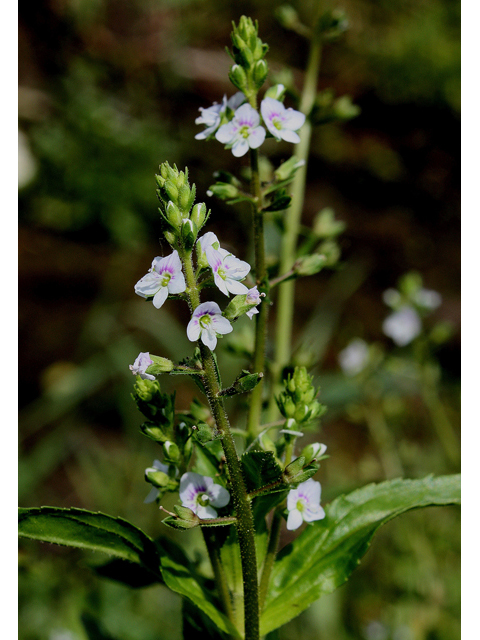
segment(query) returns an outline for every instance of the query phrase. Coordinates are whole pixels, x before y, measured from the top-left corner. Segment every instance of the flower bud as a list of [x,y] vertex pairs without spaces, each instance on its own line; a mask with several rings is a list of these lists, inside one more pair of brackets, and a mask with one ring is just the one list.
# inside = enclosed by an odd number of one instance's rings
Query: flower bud
[[265,60],[259,59],[255,64],[253,71],[253,78],[256,88],[260,89],[264,83],[268,74],[268,66]]
[[182,216],[178,207],[174,202],[170,200],[167,205],[166,210],[166,216],[168,220],[174,228],[179,228],[182,223]]
[[319,212],[315,217],[312,230],[315,236],[322,238],[331,238],[336,236],[343,232],[346,226],[344,222],[335,220],[334,210],[330,207],[326,207]]
[[189,205],[190,199],[190,195],[191,195],[189,186],[184,184],[180,188],[178,192],[178,205],[183,213],[188,213],[190,208]]
[[275,178],[278,182],[293,178],[297,170],[301,167],[305,165],[305,160],[299,160],[294,156],[293,156],[284,162],[275,170],[274,174]]
[[169,359],[157,356],[150,355],[150,359],[153,360],[153,365],[150,365],[147,369],[147,373],[154,375],[158,375],[162,373],[168,373],[174,369],[174,363]]
[[164,236],[167,242],[174,248],[176,247],[176,242],[177,240],[175,235],[172,231],[166,230],[164,232]]
[[154,487],[161,488],[166,487],[169,482],[169,476],[165,473],[153,467],[145,469],[145,477],[146,481],[153,485]]
[[163,443],[163,450],[166,461],[173,464],[178,462],[180,459],[180,451],[177,445],[169,440]]
[[205,203],[199,203],[194,205],[191,213],[190,218],[196,226],[199,231],[206,221],[207,213],[207,209]]
[[276,84],[271,87],[265,92],[265,96],[263,97],[269,97],[279,101],[282,101],[283,98],[286,90],[286,88],[284,84]]
[[319,254],[311,254],[298,259],[294,266],[294,271],[297,275],[302,276],[308,276],[313,275],[317,273],[325,266],[326,262],[326,256]]
[[305,459],[303,456],[299,456],[293,461],[285,467],[284,474],[291,482],[302,470],[305,465]]
[[308,445],[301,451],[300,456],[305,457],[305,464],[309,465],[315,460],[317,460],[323,456],[327,448],[326,444],[317,443],[313,443]]
[[240,91],[245,92],[247,88],[247,77],[245,71],[242,66],[236,64],[231,67],[229,74],[229,78],[233,85],[239,89]]
[[177,203],[178,201],[178,191],[177,187],[172,181],[168,180],[164,182],[164,189],[167,193],[168,197],[172,202]]
[[223,200],[231,199],[237,197],[239,193],[238,188],[232,184],[221,182],[217,182],[217,183],[209,187],[209,191],[214,195],[218,197]]
[[187,507],[176,505],[174,507],[175,516],[173,514],[162,521],[165,524],[175,529],[185,530],[193,528],[200,524],[200,519],[192,510]]
[[144,435],[154,441],[162,443],[166,441],[168,436],[165,434],[161,426],[153,422],[144,422],[140,427],[140,429]]
[[191,250],[195,244],[198,232],[197,228],[195,224],[192,220],[187,218],[183,220],[182,224],[181,233],[182,240],[184,245],[187,250]]

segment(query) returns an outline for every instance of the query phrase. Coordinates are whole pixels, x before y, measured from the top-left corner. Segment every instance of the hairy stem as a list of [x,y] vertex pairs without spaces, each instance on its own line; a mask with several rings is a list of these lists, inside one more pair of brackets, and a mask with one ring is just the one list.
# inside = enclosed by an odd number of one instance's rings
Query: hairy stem
[[220,560],[219,550],[215,532],[207,528],[202,530],[203,535],[209,556],[214,575],[215,581],[224,610],[225,613],[231,622],[235,625],[235,618],[230,593],[228,587],[224,570]]
[[[244,480],[241,467],[224,404],[224,398],[218,394],[221,390],[217,374],[215,360],[211,350],[200,341],[199,345],[204,373],[203,380],[211,410],[220,436],[230,480],[230,487],[237,519],[235,525],[237,529],[241,558],[244,592],[245,636],[250,640],[259,640],[259,610],[257,566],[253,515]],[[178,251],[183,264],[187,287],[187,293],[192,312],[200,303],[200,299],[192,262],[191,253]]]

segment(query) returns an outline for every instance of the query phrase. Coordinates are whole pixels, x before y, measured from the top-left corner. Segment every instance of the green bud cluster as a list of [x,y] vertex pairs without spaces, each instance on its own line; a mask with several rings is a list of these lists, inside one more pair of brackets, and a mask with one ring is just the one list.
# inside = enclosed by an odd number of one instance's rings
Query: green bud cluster
[[[166,432],[172,429],[175,416],[175,395],[162,394],[160,384],[157,380],[153,381],[140,379],[135,384],[132,396],[139,410],[143,413],[146,418]],[[163,439],[152,438],[159,441],[163,441]]]
[[293,269],[296,275],[301,276],[308,276],[313,275],[317,273],[326,265],[327,261],[326,257],[322,254],[312,254],[299,258],[295,263]]
[[160,174],[155,176],[157,184],[157,196],[160,202],[159,212],[162,218],[164,235],[167,241],[174,248],[182,247],[191,250],[194,245],[200,230],[208,219],[210,213],[203,202],[194,205],[196,190],[195,184],[190,186],[188,179],[188,169],[179,172],[175,164],[172,168],[167,161],[160,166]]
[[305,367],[295,367],[294,373],[287,378],[284,382],[284,391],[276,399],[279,408],[282,414],[288,420],[287,424],[289,428],[295,428],[295,423],[303,426],[322,416],[327,408],[316,400],[318,390],[312,383],[313,377],[309,376]]
[[249,101],[258,91],[264,83],[268,74],[268,66],[264,58],[268,50],[268,45],[262,42],[258,35],[258,22],[253,23],[252,19],[242,15],[237,27],[233,22],[233,30],[231,35],[232,43],[232,53],[229,52],[235,63],[230,70],[229,77],[232,83],[236,87],[245,94]]

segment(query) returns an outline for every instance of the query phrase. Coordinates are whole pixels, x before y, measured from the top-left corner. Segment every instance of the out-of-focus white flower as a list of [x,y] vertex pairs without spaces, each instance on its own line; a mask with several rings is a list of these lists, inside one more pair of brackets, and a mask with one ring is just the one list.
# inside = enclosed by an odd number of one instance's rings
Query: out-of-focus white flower
[[139,280],[135,286],[135,293],[140,296],[146,298],[153,296],[153,305],[158,309],[162,306],[169,294],[178,294],[186,291],[186,284],[182,269],[182,265],[177,251],[175,249],[172,254],[163,258],[157,257],[152,261],[152,265],[148,273]]
[[294,530],[301,526],[302,522],[311,522],[325,518],[325,510],[320,506],[321,492],[321,484],[311,478],[308,480],[299,484],[297,488],[289,491],[287,498],[287,508],[289,512],[287,520],[287,530]]
[[[154,460],[152,467],[146,469],[145,473],[152,471],[160,471],[168,475],[169,467],[158,460]],[[160,493],[160,490],[156,487],[152,487],[149,493],[143,502],[146,504],[154,502]],[[178,474],[178,468],[177,471]]]
[[214,302],[204,302],[196,308],[187,327],[187,336],[190,341],[194,342],[200,339],[208,347],[213,351],[217,343],[217,334],[225,335],[231,332],[233,328],[230,322],[221,315],[221,310],[218,304]]
[[233,119],[228,123],[221,126],[216,133],[216,139],[230,148],[235,157],[240,157],[246,154],[249,148],[256,149],[263,143],[266,135],[265,129],[259,125],[260,121],[259,113],[248,103],[239,107],[235,112]]
[[255,304],[256,306],[251,308],[246,314],[251,320],[254,315],[259,313],[259,310],[255,307],[260,304],[262,297],[265,297],[266,293],[259,293],[257,286],[255,286],[249,290],[246,297],[246,304]]
[[382,326],[383,332],[395,342],[398,346],[402,347],[408,344],[419,335],[422,329],[422,325],[420,317],[415,309],[409,306],[405,306],[387,317],[384,321]]
[[213,507],[221,508],[227,505],[230,500],[230,494],[225,488],[218,484],[215,484],[212,478],[193,472],[188,472],[183,474],[180,480],[180,488],[179,495],[183,506],[191,509],[199,518],[208,519],[217,517],[217,512]]
[[432,311],[436,309],[440,306],[442,302],[442,297],[437,291],[421,288],[416,293],[414,300],[415,303],[419,306]]
[[345,374],[348,376],[354,376],[364,370],[369,360],[369,351],[367,343],[363,340],[359,338],[355,338],[348,344],[346,348],[340,351],[338,358],[340,366]]
[[248,263],[237,258],[234,255],[224,251],[222,252],[211,247],[207,247],[206,253],[207,261],[213,272],[215,284],[225,295],[229,296],[229,292],[238,295],[248,293],[248,288],[239,281],[246,277],[251,268]]
[[31,150],[28,139],[24,132],[19,129],[18,132],[18,188],[21,189],[30,183],[36,175],[38,167],[36,159]]
[[155,376],[146,373],[146,369],[155,362],[150,358],[149,352],[141,352],[136,359],[133,365],[129,365],[129,369],[131,370],[134,375],[139,375],[142,379],[155,380]]
[[211,106],[207,108],[199,108],[201,115],[195,121],[196,124],[203,124],[207,127],[203,131],[195,135],[195,139],[200,140],[206,139],[214,133],[219,127],[222,121],[222,117],[226,112],[228,107],[234,111],[246,100],[245,96],[242,92],[238,92],[227,100],[226,95],[224,96],[221,104],[215,103]]
[[383,292],[382,297],[384,303],[392,308],[397,307],[401,303],[402,297],[400,293],[397,289],[389,288]]
[[295,132],[302,127],[305,121],[305,115],[299,111],[294,110],[291,108],[286,108],[283,103],[273,98],[267,97],[262,100],[261,109],[262,118],[271,134],[278,140],[282,139],[288,142],[295,143],[299,142],[301,137]]

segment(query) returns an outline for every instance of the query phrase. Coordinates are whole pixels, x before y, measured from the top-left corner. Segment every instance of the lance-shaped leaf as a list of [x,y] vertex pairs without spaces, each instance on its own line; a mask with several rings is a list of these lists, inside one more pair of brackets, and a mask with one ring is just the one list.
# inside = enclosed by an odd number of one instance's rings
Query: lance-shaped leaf
[[57,544],[103,552],[120,559],[139,564],[155,575],[161,582],[160,559],[158,551],[153,540],[142,531],[127,521],[120,518],[76,508],[39,507],[41,508],[19,508],[19,536]]
[[436,477],[431,476],[418,480],[395,480],[366,486],[346,496],[339,497],[326,507],[326,518],[307,527],[298,538],[284,548],[279,555],[272,572],[270,589],[261,620],[261,635],[266,634],[283,625],[303,611],[323,594],[332,592],[346,581],[368,549],[375,531],[383,524],[404,512],[421,507],[460,504],[460,475]]
[[42,508],[19,508],[19,536],[41,541],[106,553],[121,560],[132,562],[153,574],[158,582],[163,582],[172,590],[187,598],[204,613],[224,632],[234,637],[239,637],[239,633],[225,615],[220,611],[211,594],[204,588],[202,580],[197,577],[185,556],[178,551],[173,554],[171,548],[164,548],[155,542],[142,531],[127,521],[119,518],[75,508],[40,507]]

